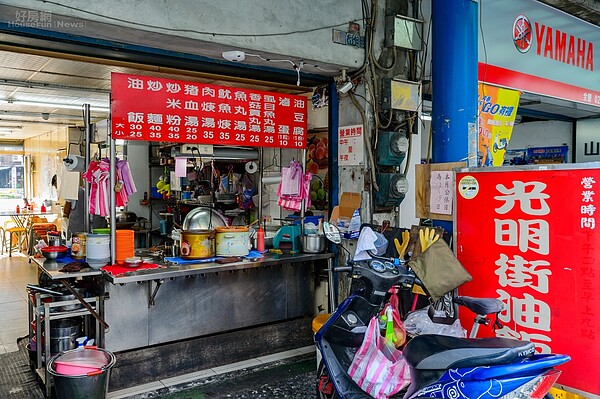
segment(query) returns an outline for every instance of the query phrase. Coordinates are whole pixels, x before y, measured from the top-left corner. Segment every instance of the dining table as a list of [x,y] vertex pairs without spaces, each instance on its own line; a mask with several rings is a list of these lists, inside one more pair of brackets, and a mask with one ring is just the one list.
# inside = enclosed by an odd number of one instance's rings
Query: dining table
[[[32,223],[29,222],[34,216],[46,218],[50,223],[59,217],[58,213],[51,211],[39,211],[21,210],[20,212],[12,211],[0,211],[0,219],[8,218],[14,223],[15,227],[24,228],[26,233],[21,238],[22,242],[29,244],[31,243],[32,229]],[[28,255],[33,255],[32,249],[28,244],[27,249]]]

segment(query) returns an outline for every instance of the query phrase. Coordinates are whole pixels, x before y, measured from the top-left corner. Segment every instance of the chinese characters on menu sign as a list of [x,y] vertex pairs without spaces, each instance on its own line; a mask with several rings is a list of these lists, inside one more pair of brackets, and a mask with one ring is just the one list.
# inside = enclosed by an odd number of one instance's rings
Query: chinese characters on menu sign
[[[562,169],[542,170],[532,168],[502,173],[482,171],[457,173],[456,207],[457,257],[473,277],[473,281],[459,288],[459,295],[499,298],[504,304],[504,310],[498,317],[503,327],[495,330],[495,336],[532,341],[539,353],[559,353],[571,355],[572,360],[560,368],[563,372],[559,380],[560,384],[598,395],[600,391],[600,369],[589,367],[589,363],[600,356],[599,312],[597,305],[600,298],[600,265],[597,260],[600,253],[600,235],[595,222],[596,218],[595,193],[600,182],[600,169]],[[474,315],[463,312],[460,319],[467,330],[472,324]]]
[[112,138],[117,139],[176,142],[304,149],[306,146],[307,120],[307,98],[300,96],[168,79],[144,76],[113,73],[111,85],[111,104]]

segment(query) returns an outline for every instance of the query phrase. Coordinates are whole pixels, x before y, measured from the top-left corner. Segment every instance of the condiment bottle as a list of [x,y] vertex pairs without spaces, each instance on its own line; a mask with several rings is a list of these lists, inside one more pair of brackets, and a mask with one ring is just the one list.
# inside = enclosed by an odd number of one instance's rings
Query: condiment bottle
[[40,208],[40,210],[43,214],[44,213],[46,212],[46,208],[43,202]]
[[18,205],[16,205],[16,213],[20,213],[20,206]]
[[261,253],[265,251],[265,235],[262,226],[260,226],[257,232],[257,242],[256,249]]

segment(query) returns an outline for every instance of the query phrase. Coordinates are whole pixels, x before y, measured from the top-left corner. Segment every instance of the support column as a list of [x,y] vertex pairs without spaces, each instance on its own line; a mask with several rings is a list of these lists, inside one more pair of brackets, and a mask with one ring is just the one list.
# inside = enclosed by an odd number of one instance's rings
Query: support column
[[433,85],[432,100],[432,159],[434,163],[452,162],[466,160],[468,156],[468,125],[477,123],[478,46],[478,2],[474,0],[432,0],[432,81]]
[[[478,2],[474,0],[432,0],[432,81],[433,85],[432,98],[432,163],[440,163],[467,160],[469,155],[468,140],[469,126],[477,132],[478,60]],[[452,222],[442,221],[435,221],[434,224],[452,233],[453,229]]]

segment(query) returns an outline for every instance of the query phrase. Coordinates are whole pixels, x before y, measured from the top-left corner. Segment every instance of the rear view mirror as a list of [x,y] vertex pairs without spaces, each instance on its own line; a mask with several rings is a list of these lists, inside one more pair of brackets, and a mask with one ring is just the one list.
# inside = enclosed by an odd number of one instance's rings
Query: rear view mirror
[[334,225],[328,222],[324,222],[323,225],[323,230],[325,235],[328,240],[336,244],[340,244],[342,241],[340,232],[337,226]]

